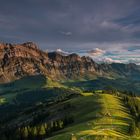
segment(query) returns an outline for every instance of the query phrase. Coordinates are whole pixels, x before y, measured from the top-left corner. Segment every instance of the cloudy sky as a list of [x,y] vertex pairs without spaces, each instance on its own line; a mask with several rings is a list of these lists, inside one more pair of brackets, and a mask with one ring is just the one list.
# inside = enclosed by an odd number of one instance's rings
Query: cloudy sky
[[28,41],[32,41],[38,44],[43,50],[50,49],[54,50],[58,48],[62,49],[66,51],[78,51],[83,50],[87,51],[92,50],[98,51],[100,48],[104,53],[96,54],[91,55],[103,57],[102,59],[112,59],[116,61],[123,61],[120,59],[128,59],[129,62],[137,61],[138,64],[140,60],[139,55],[140,49],[140,0],[0,0],[0,41],[5,42],[20,43]]

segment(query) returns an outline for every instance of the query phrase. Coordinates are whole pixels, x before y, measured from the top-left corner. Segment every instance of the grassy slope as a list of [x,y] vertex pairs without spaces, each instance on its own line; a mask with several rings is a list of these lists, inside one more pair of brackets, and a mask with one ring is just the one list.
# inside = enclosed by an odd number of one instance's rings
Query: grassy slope
[[83,90],[94,90],[103,89],[109,86],[115,87],[116,89],[124,91],[124,90],[133,91],[137,94],[139,95],[140,91],[140,80],[126,79],[114,79],[100,78],[96,78],[98,79],[90,80],[78,81],[64,82],[63,84],[70,87],[75,87],[79,88]]
[[30,76],[22,78],[13,82],[4,84],[0,84],[0,96],[4,98],[8,101],[12,100],[17,94],[24,90],[30,90],[38,88],[40,88],[44,85],[46,84],[46,79],[45,77],[41,75],[36,75],[38,76]]
[[60,84],[59,83],[46,78],[45,76],[41,75],[37,75],[35,76],[28,76],[15,81],[10,83],[5,84],[1,84],[0,87],[0,99],[3,99],[6,101],[4,102],[3,102],[0,100],[0,104],[2,104],[6,102],[11,102],[14,98],[15,100],[16,96],[22,93],[27,93],[25,92],[33,91],[37,89],[48,88],[58,87],[62,87],[63,88],[64,86]]
[[124,106],[121,100],[121,98],[113,96],[113,95],[106,94],[94,95],[92,97],[90,93],[89,96],[87,96],[79,97],[66,102],[71,102],[71,104],[75,105],[75,109],[72,111],[72,115],[73,113],[75,119],[75,123],[72,125],[66,128],[60,132],[56,133],[56,135],[48,139],[49,140],[70,140],[75,137],[78,138],[76,139],[82,138],[85,140],[90,140],[97,139],[101,140],[106,139],[114,139],[112,140],[119,139],[128,139],[130,134],[129,135],[129,130],[131,123],[132,117],[129,113],[128,109]]
[[[125,107],[121,101],[121,99],[112,95],[106,94],[102,94],[98,95],[96,94],[92,96],[92,93],[87,93],[82,97],[80,97],[67,101],[67,103],[69,102],[75,106],[74,110],[70,112],[73,114],[73,115],[75,119],[75,123],[72,125],[66,128],[60,132],[56,133],[56,136],[48,139],[51,140],[71,140],[72,136],[70,135],[74,134],[74,137],[79,138],[85,138],[91,140],[95,138],[98,139],[105,139],[109,138],[110,139],[112,138],[113,140],[118,138],[121,139],[128,139],[129,135],[128,131],[130,127],[132,118],[129,114],[129,112],[126,107]],[[14,82],[14,84],[7,86],[9,85],[0,86],[2,91],[3,90],[7,90],[5,95],[2,95],[1,98],[10,100],[14,96],[16,95],[18,91],[14,91],[14,94],[8,93],[8,91],[18,89],[22,89],[26,88],[30,90],[37,89],[35,88],[50,87],[62,87],[66,88],[66,87],[56,82],[51,81],[50,79],[46,80],[46,78],[41,76],[36,76],[38,77],[28,77]],[[38,78],[38,80],[35,79]]]
[[10,83],[2,84],[0,85],[1,91],[1,92],[8,91],[8,90],[11,91],[19,89],[29,89],[42,87],[46,82],[46,78],[44,76],[40,75],[35,75],[37,76],[30,76],[24,77],[18,80],[14,81]]
[[46,88],[59,87],[59,88],[62,87],[67,87],[58,82],[54,81],[49,78],[46,78],[46,84],[42,87]]

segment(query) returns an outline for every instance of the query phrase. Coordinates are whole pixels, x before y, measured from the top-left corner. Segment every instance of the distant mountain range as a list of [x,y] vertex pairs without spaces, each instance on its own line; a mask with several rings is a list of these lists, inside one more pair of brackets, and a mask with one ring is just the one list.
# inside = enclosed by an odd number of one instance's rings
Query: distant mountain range
[[45,52],[39,49],[37,45],[36,44],[31,42],[26,42],[28,43],[18,44],[9,44],[1,43],[0,46],[0,83],[5,83],[13,81],[21,78],[26,76],[39,75],[43,75],[53,80],[59,81],[76,80],[89,80],[94,79],[98,77],[102,77],[110,79],[125,78],[127,78],[140,79],[140,66],[137,65],[133,63],[127,64],[114,63],[110,64],[99,64],[95,62],[92,58],[84,56],[81,57],[75,53],[67,55],[62,55],[64,54],[58,51],[54,52]]

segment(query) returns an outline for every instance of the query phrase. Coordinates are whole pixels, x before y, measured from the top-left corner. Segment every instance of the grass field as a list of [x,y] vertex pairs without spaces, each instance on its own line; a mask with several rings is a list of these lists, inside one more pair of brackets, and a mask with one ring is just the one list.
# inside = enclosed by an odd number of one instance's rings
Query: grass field
[[1,84],[0,87],[0,94],[1,98],[2,98],[0,102],[2,103],[2,99],[4,98],[7,102],[12,102],[12,100],[16,98],[16,96],[26,91],[33,91],[37,89],[47,88],[60,87],[65,87],[60,84],[56,82],[46,78],[46,77],[41,75],[37,75],[35,76],[30,76],[22,78],[18,80],[14,81],[11,83]]
[[[139,136],[131,137],[131,129],[133,118],[130,114],[129,110],[124,104],[121,97],[116,96],[114,95],[106,94],[102,94],[102,90],[97,90],[96,89],[94,93],[90,92],[87,92],[83,93],[81,89],[76,87],[71,86],[71,91],[78,91],[83,96],[78,96],[78,97],[67,100],[61,103],[62,104],[70,104],[74,107],[73,108],[69,113],[71,114],[68,115],[72,115],[74,119],[74,123],[64,128],[63,130],[55,132],[52,137],[46,139],[49,140],[104,140],[120,140],[125,139],[136,140],[140,139],[140,137]],[[0,91],[1,95],[0,100],[0,105],[1,105],[7,102],[10,102],[19,95],[21,90],[26,93],[28,93],[23,99],[21,97],[21,100],[25,99],[25,100],[30,99],[30,97],[36,97],[37,95],[37,100],[40,99],[38,96],[42,95],[43,100],[49,96],[45,96],[47,92],[44,88],[49,89],[56,87],[64,89],[59,93],[65,92],[63,93],[67,93],[66,92],[65,90],[69,89],[68,85],[63,85],[49,79],[45,79],[47,78],[42,76],[36,76],[38,77],[30,76],[32,77],[27,77],[16,81],[11,84],[0,85]],[[136,101],[139,106],[140,104],[140,98],[136,97]],[[31,95],[35,92],[35,96],[30,96],[29,92],[30,93],[32,93]],[[49,91],[50,95],[54,92]],[[37,89],[40,89],[37,93]],[[80,85],[78,86],[85,87],[81,85]],[[56,109],[52,107],[55,111]],[[89,86],[87,83],[83,83],[86,84]],[[34,79],[38,78],[38,80]]]
[[[114,95],[104,94],[93,94],[89,93],[84,96],[73,99],[66,102],[69,102],[75,106],[75,109],[71,112],[75,119],[75,123],[70,126],[58,132],[52,137],[46,140],[98,140],[112,140],[131,139],[135,139],[137,138],[132,138],[129,133],[132,120],[132,116],[130,115],[129,111],[122,102],[120,97],[112,96]],[[137,139],[139,139],[138,136]]]

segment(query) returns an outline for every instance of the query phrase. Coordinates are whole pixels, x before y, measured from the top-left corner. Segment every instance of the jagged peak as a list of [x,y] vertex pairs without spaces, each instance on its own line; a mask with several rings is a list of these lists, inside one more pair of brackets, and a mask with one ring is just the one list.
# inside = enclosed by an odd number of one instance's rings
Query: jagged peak
[[11,48],[15,46],[15,44],[9,43],[0,42],[0,49],[9,48]]
[[29,48],[35,49],[39,49],[36,43],[32,42],[26,42],[22,44],[20,45],[22,45]]
[[36,43],[31,42],[27,42],[20,44],[16,44],[8,43],[0,42],[0,49],[7,48],[11,48],[19,46],[27,47],[33,49],[39,49]]

